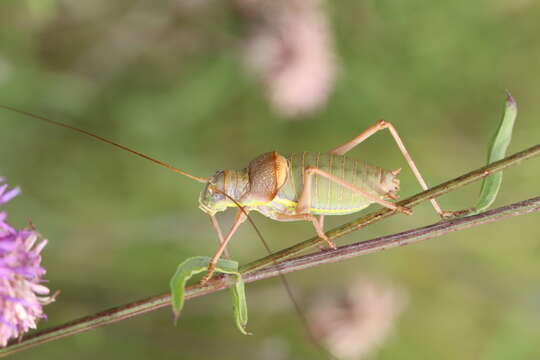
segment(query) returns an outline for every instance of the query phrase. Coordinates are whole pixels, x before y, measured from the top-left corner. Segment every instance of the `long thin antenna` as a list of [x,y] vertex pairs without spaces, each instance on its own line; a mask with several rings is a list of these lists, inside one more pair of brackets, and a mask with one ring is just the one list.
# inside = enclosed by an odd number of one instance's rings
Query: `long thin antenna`
[[0,105],[1,108],[34,118],[48,123],[57,126],[69,129],[83,134],[114,146],[123,150],[129,152],[152,162],[169,169],[177,173],[199,182],[204,183],[208,182],[208,178],[197,177],[172,166],[166,163],[151,157],[108,139],[77,127],[43,117],[32,113],[8,106]]

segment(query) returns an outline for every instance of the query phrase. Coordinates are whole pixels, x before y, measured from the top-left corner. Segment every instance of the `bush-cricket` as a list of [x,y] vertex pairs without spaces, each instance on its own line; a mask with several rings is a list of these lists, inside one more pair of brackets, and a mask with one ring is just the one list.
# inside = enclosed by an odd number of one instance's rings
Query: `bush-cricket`
[[[1,105],[0,107],[55,125],[73,130],[114,146],[158,164],[205,185],[199,196],[199,206],[202,211],[208,214],[220,242],[219,247],[212,257],[208,270],[199,283],[204,284],[213,276],[215,264],[225,250],[228,243],[238,228],[245,220],[249,212],[254,210],[272,219],[279,221],[310,221],[319,237],[329,248],[335,248],[335,244],[324,234],[324,216],[329,215],[344,215],[360,211],[374,202],[403,214],[411,214],[411,210],[397,205],[387,199],[398,199],[399,181],[397,177],[402,168],[390,171],[344,155],[379,130],[388,129],[413,173],[423,189],[428,190],[427,185],[404,145],[394,126],[387,121],[379,120],[349,141],[327,152],[301,152],[282,155],[275,151],[264,153],[250,162],[246,168],[239,170],[220,170],[210,177],[198,177],[108,139],[73,126],[10,107]],[[224,237],[215,214],[230,207],[238,207],[234,221],[228,233]],[[435,199],[430,199],[435,211],[442,217],[450,216],[451,212],[443,211]]]

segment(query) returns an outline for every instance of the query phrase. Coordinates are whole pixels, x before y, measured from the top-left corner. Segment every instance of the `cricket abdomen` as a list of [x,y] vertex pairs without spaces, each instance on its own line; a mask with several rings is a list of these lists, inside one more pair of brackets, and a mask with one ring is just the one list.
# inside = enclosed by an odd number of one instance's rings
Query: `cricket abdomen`
[[[289,170],[287,180],[280,189],[271,203],[266,206],[291,210],[295,208],[303,188],[304,180],[304,169],[309,166],[317,167],[367,192],[382,198],[389,192],[389,181],[395,185],[394,193],[397,189],[398,183],[393,172],[369,164],[364,161],[350,158],[346,156],[315,152],[290,153],[284,157],[288,160]],[[314,175],[312,182],[310,213],[325,215],[344,215],[359,211],[370,205],[372,201],[347,188],[319,175]]]

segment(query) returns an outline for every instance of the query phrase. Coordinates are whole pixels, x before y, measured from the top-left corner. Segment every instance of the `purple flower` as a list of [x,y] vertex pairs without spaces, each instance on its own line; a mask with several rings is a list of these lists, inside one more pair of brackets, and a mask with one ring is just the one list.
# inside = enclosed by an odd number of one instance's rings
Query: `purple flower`
[[[7,216],[6,212],[0,212],[0,346],[6,346],[9,339],[19,337],[30,329],[34,329],[38,320],[46,317],[41,306],[54,302],[54,297],[48,296],[50,290],[45,286],[41,284],[45,281],[41,277],[47,272],[40,265],[41,259],[40,252],[47,243],[32,227],[20,230],[16,230],[6,222]],[[4,178],[0,177],[0,205],[4,204],[20,193],[19,188],[8,189],[7,184],[3,184]]]

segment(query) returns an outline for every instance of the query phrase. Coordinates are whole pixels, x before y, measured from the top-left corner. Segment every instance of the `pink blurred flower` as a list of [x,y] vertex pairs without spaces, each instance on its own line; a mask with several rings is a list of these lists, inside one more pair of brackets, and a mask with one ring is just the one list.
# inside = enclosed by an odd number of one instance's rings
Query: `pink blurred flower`
[[308,324],[314,336],[334,356],[339,359],[359,359],[367,357],[383,344],[393,328],[395,321],[406,305],[406,296],[398,289],[369,280],[359,280],[348,288],[342,297],[337,296],[332,292],[332,296],[320,296],[307,312]]
[[276,109],[285,116],[301,115],[318,110],[326,101],[334,85],[336,66],[331,30],[319,0],[275,0],[271,1],[253,0],[235,0],[242,15],[250,24],[245,44],[245,59],[247,64],[261,80],[266,87],[269,99]]
[[[41,307],[52,302],[55,298],[48,296],[50,290],[42,284],[44,280],[42,278],[46,271],[40,264],[41,260],[40,253],[48,241],[42,240],[39,234],[32,228],[17,230],[6,222],[7,216],[6,212],[0,212],[0,346],[6,346],[9,339],[19,337],[30,329],[34,329],[38,320],[46,317]],[[5,180],[0,177],[0,205],[4,204],[20,193],[19,187],[8,190],[7,184],[2,184]]]

